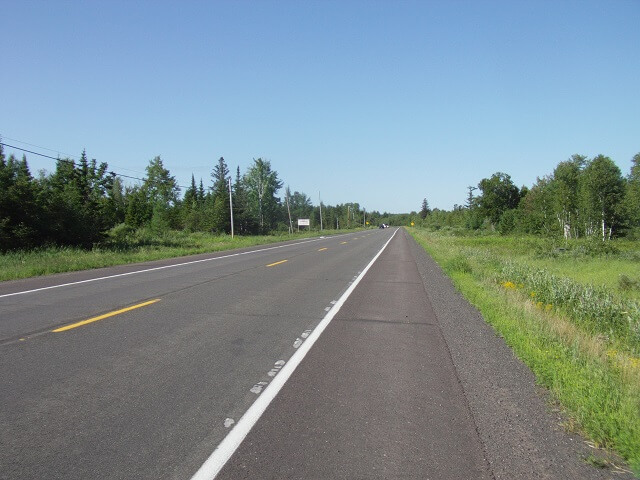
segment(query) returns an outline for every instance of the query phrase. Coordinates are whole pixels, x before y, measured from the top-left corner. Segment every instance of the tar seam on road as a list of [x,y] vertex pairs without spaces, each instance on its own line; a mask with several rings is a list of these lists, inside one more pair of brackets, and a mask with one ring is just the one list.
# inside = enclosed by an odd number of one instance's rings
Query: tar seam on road
[[186,262],[130,272],[102,277],[56,285],[29,290],[0,295],[0,298],[15,296],[63,287],[76,285],[115,278],[166,269],[217,260],[256,253],[308,243],[326,239],[326,236],[290,244],[282,245],[244,252],[226,255],[222,256]]
[[52,330],[53,333],[58,333],[73,329],[81,326],[114,316],[136,309],[140,308],[156,303],[160,301],[160,299],[156,299],[148,301],[142,303],[111,312],[68,325]]
[[211,480],[215,478],[257,422],[312,347],[368,271],[395,236],[398,231],[397,229],[394,233],[352,283],[345,292],[304,342],[297,350],[274,379],[244,414],[192,478],[192,480]]

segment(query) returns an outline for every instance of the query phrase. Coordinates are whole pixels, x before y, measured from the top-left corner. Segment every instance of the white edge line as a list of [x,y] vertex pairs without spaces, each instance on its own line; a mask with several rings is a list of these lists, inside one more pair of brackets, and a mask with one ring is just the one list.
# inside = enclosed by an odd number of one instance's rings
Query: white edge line
[[[0,298],[22,295],[47,290],[104,280],[126,276],[172,268],[228,258],[255,253],[304,244],[321,240],[326,240],[329,236],[324,238],[315,238],[290,244],[275,246],[271,247],[215,257],[169,265],[119,274],[73,282],[34,289],[6,294],[0,295]],[[354,235],[354,232],[349,234],[336,235],[332,238],[348,235]]]
[[215,478],[234,453],[298,366],[362,279],[393,238],[399,229],[396,229],[394,233],[335,304],[309,336],[244,414],[200,468],[193,476],[191,480],[211,480]]

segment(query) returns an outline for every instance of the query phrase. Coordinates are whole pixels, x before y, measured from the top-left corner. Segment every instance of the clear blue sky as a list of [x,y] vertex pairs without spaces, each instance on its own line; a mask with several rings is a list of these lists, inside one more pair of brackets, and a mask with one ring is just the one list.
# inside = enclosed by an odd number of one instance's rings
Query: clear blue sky
[[[256,157],[267,158],[287,186],[327,203],[358,202],[367,209],[399,213],[419,209],[424,196],[432,207],[448,209],[465,201],[467,187],[499,170],[510,174],[516,184],[529,186],[574,153],[611,156],[626,176],[632,156],[640,151],[640,1],[348,1],[57,1],[1,0],[0,134],[5,142],[44,153],[79,156],[82,149],[117,172],[141,177],[149,160],[158,154],[181,185],[188,185],[192,174],[209,185],[213,164],[223,155],[234,174],[238,165],[243,173]],[[55,162],[27,154],[32,171],[53,168]],[[54,150],[44,150],[12,141],[18,140]]]

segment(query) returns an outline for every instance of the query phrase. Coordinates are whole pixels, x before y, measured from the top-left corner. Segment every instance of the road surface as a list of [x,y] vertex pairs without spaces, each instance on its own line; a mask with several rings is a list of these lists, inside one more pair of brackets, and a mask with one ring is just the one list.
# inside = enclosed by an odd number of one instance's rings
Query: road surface
[[[563,433],[535,386],[530,373],[451,286],[438,269],[404,230],[384,229],[229,252],[0,284],[0,478],[188,478],[220,471],[219,478],[607,478],[608,473],[594,469],[581,460],[587,450],[581,440]],[[265,403],[245,439],[227,452],[228,462],[211,466],[218,445],[226,445],[260,403]]]

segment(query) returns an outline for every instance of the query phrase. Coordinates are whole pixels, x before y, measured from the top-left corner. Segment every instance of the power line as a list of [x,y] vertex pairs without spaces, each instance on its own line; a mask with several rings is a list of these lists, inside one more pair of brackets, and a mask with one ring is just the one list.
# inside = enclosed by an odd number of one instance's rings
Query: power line
[[[45,147],[27,142],[9,137],[5,135],[0,135],[0,139],[6,139],[11,141],[16,142],[33,147],[37,147],[37,148],[53,152],[55,152],[59,155],[63,155],[67,158],[77,160],[77,156],[62,152],[56,149]],[[142,174],[142,172],[117,165],[114,164],[113,166],[118,169],[132,172]]]
[[75,156],[68,154],[64,152],[59,152],[61,151],[53,149],[45,147],[44,147],[26,142],[16,139],[5,136],[3,136],[4,139],[8,139],[8,140],[16,142],[33,147],[37,147],[37,148],[49,151],[56,152],[60,155],[60,154],[64,154],[67,158],[71,158],[75,159]]
[[55,160],[68,161],[73,161],[71,160],[63,159],[54,157],[36,152],[24,149],[25,148],[18,147],[1,142],[0,141],[0,145],[16,149],[25,152],[37,155]]
[[[0,142],[0,145],[11,148],[16,149],[28,153],[51,159],[58,161],[75,163],[74,160],[67,159],[63,159],[58,157],[54,157],[40,153],[32,151],[19,147],[12,145],[7,144],[3,142]],[[108,173],[114,176],[142,181],[143,181],[144,183],[145,179],[122,174],[111,171]],[[182,185],[177,185],[178,187],[187,189],[190,188]]]

